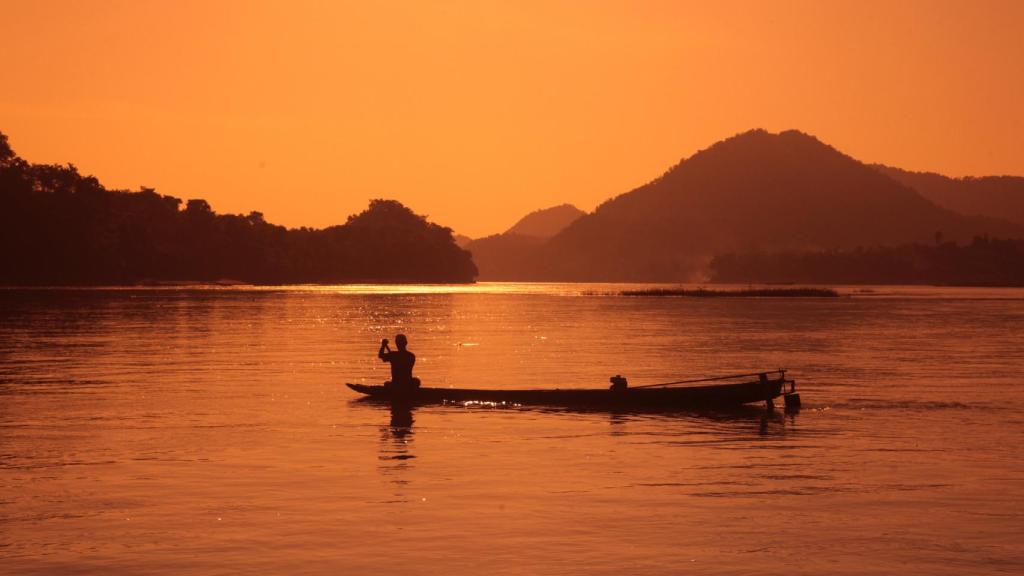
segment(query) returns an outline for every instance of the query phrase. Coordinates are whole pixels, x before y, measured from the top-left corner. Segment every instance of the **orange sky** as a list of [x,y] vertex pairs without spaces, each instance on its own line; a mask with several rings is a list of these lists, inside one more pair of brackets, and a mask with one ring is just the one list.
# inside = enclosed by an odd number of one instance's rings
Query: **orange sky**
[[676,161],[717,140],[754,127],[804,130],[863,160],[952,174],[1024,173],[1024,2],[857,1],[761,2],[603,1],[391,1],[255,2],[183,1],[65,2],[0,0],[0,53],[5,54],[0,104],[0,127],[18,153],[33,162],[71,162],[111,187],[151,186],[182,198],[203,197],[221,212],[263,211],[269,221],[294,226],[340,223],[374,197],[393,197],[459,232],[475,236],[501,231],[532,209],[570,201],[584,209],[656,177]]

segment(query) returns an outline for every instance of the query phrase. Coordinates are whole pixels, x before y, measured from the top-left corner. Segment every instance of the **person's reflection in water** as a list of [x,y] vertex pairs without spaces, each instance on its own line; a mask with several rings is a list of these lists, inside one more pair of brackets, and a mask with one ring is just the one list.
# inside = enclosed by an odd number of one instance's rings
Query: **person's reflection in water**
[[407,470],[410,466],[409,460],[416,458],[411,452],[411,446],[413,435],[413,408],[409,404],[396,402],[391,405],[389,426],[382,426],[382,431],[379,460],[381,461],[381,473],[388,475],[400,475],[393,481],[397,484],[406,484],[407,480],[401,477],[401,473]]
[[393,434],[397,437],[403,437],[412,433],[412,428],[414,421],[412,409],[411,405],[396,402],[391,404],[391,417],[390,426]]

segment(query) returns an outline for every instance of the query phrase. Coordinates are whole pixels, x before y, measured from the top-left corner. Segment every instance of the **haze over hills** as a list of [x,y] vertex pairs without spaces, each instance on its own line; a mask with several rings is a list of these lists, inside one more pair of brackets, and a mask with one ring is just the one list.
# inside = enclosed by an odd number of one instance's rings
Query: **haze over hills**
[[474,261],[484,263],[483,268],[479,266],[481,279],[515,279],[535,275],[537,250],[549,239],[586,214],[571,204],[563,204],[549,208],[537,210],[526,215],[504,233],[496,234],[475,240],[462,246],[474,254]]
[[518,222],[505,232],[505,234],[515,234],[545,239],[552,237],[557,234],[586,213],[571,204],[566,203],[561,205],[534,211],[521,218]]
[[968,241],[974,236],[1024,237],[1023,226],[994,218],[962,215],[937,205],[909,187],[802,132],[791,130],[776,134],[754,129],[720,142],[685,159],[652,182],[603,203],[593,213],[582,216],[546,242],[519,242],[502,250],[471,248],[483,279],[548,280],[685,281],[700,278],[713,255],[759,251],[834,249],[933,241],[937,233],[947,240]]
[[953,178],[939,174],[926,172],[913,172],[883,165],[874,165],[874,167],[890,177],[914,189],[928,199],[941,206],[962,214],[987,216],[1004,219],[1024,226],[1024,177],[1012,176],[996,176]]

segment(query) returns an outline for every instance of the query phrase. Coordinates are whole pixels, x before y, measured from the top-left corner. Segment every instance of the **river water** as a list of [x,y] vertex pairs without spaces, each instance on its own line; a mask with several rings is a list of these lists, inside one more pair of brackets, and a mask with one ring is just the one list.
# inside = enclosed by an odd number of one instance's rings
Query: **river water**
[[[384,286],[0,291],[0,574],[680,574],[1021,574],[1024,567],[1024,289],[842,288],[843,298],[706,299],[615,296],[621,285],[485,284],[470,286]],[[343,382],[380,383],[388,370],[375,356],[379,339],[406,332],[424,385],[491,388],[604,387],[610,374],[623,373],[635,385],[699,376],[787,368],[804,400],[799,414],[759,408],[725,414],[631,414],[469,406],[420,407],[407,414],[359,401]]]

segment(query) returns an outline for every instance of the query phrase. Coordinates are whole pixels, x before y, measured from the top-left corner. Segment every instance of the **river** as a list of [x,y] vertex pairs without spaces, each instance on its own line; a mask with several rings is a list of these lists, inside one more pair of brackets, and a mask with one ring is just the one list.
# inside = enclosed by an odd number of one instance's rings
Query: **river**
[[[0,573],[9,574],[667,574],[1020,574],[1024,567],[1024,289],[840,287],[841,298],[697,298],[616,296],[617,285],[483,283],[470,286],[391,286],[0,290]],[[635,384],[787,367],[803,399],[802,411],[768,413],[761,407],[722,414],[577,412],[516,407],[439,406],[392,414],[387,407],[360,402],[343,383],[386,380],[388,367],[375,358],[379,340],[407,333],[423,385],[490,388],[602,387],[619,372]]]

